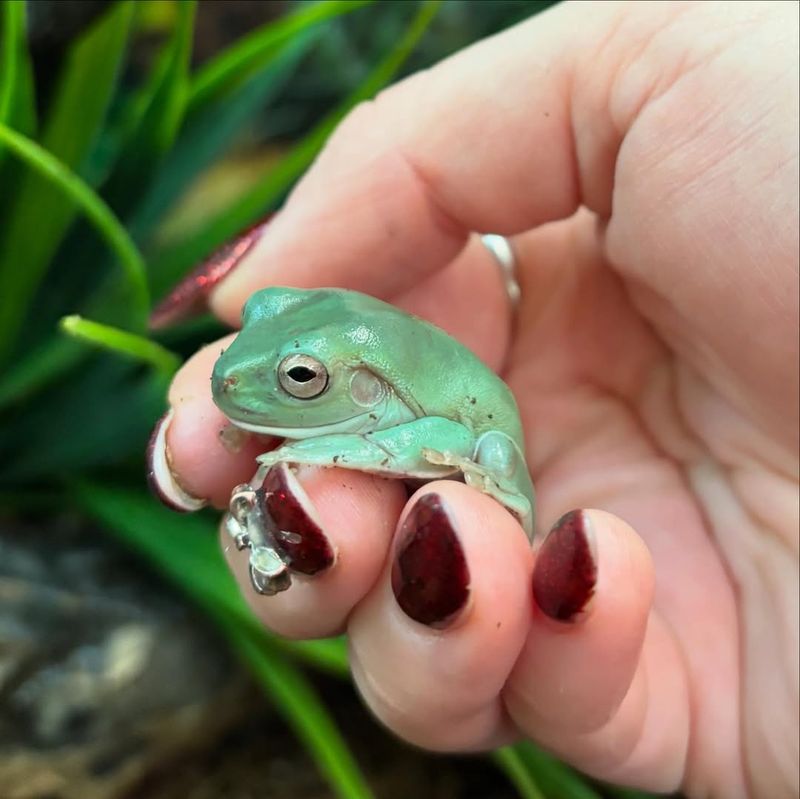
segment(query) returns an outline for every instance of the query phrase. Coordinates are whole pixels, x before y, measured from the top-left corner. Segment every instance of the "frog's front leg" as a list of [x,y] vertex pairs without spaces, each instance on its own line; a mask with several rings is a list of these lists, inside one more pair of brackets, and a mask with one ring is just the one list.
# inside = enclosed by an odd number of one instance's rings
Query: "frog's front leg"
[[261,483],[269,468],[280,462],[296,464],[330,466],[370,472],[388,476],[436,479],[455,473],[459,469],[445,463],[435,464],[421,454],[424,448],[432,445],[451,458],[467,457],[474,451],[475,443],[472,433],[463,425],[442,417],[426,417],[386,429],[362,434],[333,434],[288,442],[276,449],[260,456],[257,460],[261,465],[253,483]]
[[529,538],[533,536],[533,523],[534,496],[533,487],[524,457],[515,442],[507,435],[498,431],[489,431],[481,436],[469,457],[460,457],[431,448],[425,448],[422,453],[431,463],[454,467],[463,473],[466,483],[491,496],[503,505],[516,516]]

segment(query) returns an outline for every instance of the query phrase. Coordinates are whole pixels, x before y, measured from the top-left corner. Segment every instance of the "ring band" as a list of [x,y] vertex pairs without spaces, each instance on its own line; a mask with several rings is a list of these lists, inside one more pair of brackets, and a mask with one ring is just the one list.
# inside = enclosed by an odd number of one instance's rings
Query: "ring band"
[[486,234],[481,236],[482,242],[492,255],[499,266],[504,283],[505,289],[513,309],[516,308],[520,301],[521,291],[517,276],[517,261],[511,243],[506,237],[495,234]]

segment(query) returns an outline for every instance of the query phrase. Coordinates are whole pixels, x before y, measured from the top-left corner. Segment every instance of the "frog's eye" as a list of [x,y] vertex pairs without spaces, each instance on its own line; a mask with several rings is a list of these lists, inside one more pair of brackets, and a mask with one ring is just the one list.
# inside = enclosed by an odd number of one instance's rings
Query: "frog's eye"
[[301,399],[308,399],[316,397],[324,392],[328,384],[328,373],[326,367],[315,358],[304,354],[292,354],[282,360],[278,368],[278,376],[281,387],[292,396]]

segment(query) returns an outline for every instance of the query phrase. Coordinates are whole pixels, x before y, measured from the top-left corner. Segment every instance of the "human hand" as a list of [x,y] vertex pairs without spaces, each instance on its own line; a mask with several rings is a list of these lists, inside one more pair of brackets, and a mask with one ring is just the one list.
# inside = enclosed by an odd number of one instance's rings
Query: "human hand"
[[[515,520],[495,502],[457,482],[428,483],[408,501],[401,485],[354,472],[302,469],[288,480],[293,530],[312,544],[324,533],[330,545],[306,571],[321,571],[268,600],[253,594],[239,553],[228,556],[256,613],[276,632],[297,638],[348,632],[355,680],[371,709],[395,732],[418,745],[441,750],[481,750],[525,735],[594,776],[656,790],[682,789],[691,796],[796,796],[798,760],[798,305],[798,30],[795,4],[759,3],[564,4],[395,86],[348,116],[279,215],[209,298],[213,311],[234,327],[246,297],[264,285],[343,286],[374,294],[438,323],[502,373],[517,396],[527,434],[528,461],[537,487],[539,533],[570,508],[596,508],[567,517],[533,554]],[[162,491],[184,491],[223,507],[233,486],[251,477],[262,443],[250,438],[235,451],[218,438],[225,421],[210,399],[208,378],[221,344],[215,343],[187,362],[170,389],[171,421],[161,426],[153,457],[170,465],[177,484],[161,471]],[[416,621],[414,596],[391,575],[395,559],[408,554],[419,501],[437,494],[445,509],[430,537],[462,554],[467,568],[417,574],[434,607],[442,594],[461,596],[461,612],[442,630]],[[493,260],[471,230],[513,235],[523,296],[514,318]]]

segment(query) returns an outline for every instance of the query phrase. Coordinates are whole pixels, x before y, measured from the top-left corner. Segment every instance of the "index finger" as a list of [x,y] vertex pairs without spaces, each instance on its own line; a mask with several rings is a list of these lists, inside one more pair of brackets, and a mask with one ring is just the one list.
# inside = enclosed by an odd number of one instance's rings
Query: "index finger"
[[[596,209],[608,207],[617,133],[608,116],[598,112],[589,132],[576,141],[572,89],[577,62],[591,56],[585,31],[597,42],[606,40],[620,8],[615,4],[566,4],[477,45],[385,91],[374,101],[360,105],[345,119],[258,244],[210,297],[213,310],[224,319],[234,323],[247,296],[262,286],[287,283],[299,287],[330,285],[356,289],[388,298],[448,263],[465,244],[470,231],[515,234],[547,221],[570,216],[581,201],[589,199]],[[602,106],[603,82],[596,80],[580,102]],[[581,175],[577,161],[584,155],[588,165]],[[603,63],[613,64],[613,55],[604,54]]]

